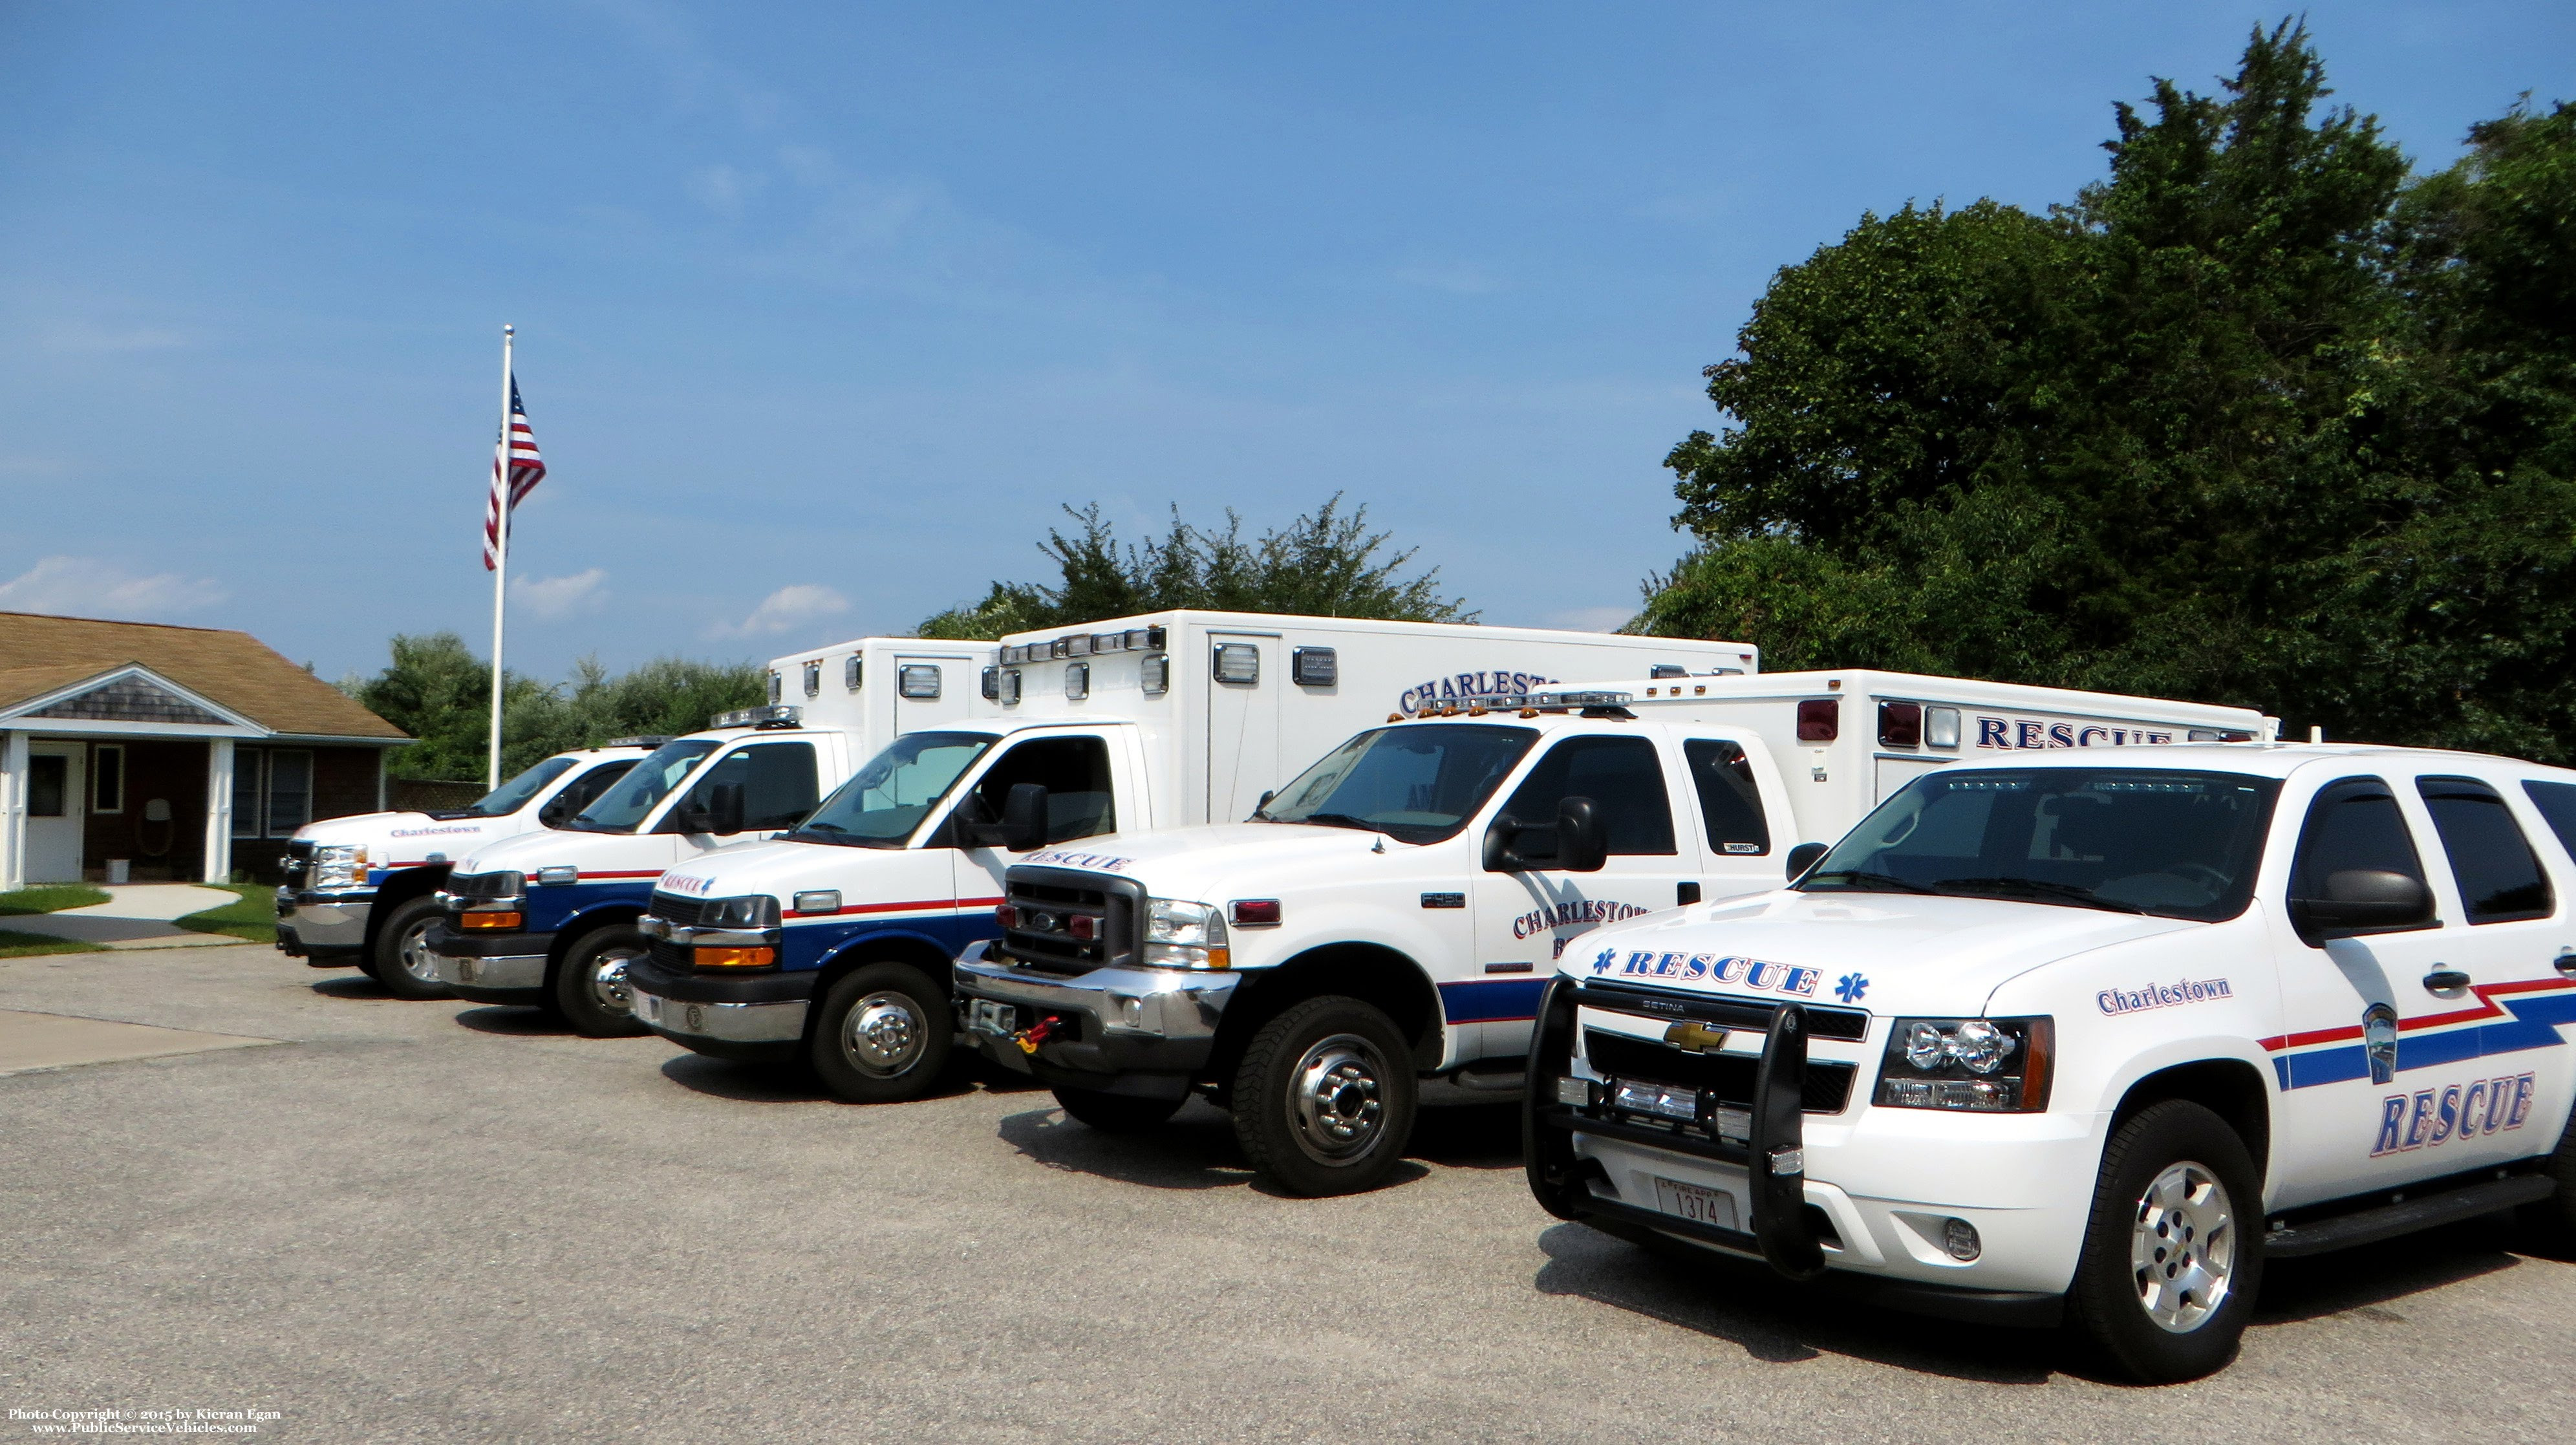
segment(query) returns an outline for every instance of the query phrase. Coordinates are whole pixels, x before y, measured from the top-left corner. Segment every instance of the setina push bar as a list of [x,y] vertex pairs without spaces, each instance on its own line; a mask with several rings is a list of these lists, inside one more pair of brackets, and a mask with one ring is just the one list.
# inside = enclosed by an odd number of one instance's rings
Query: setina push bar
[[[1678,1235],[1761,1257],[1783,1276],[1804,1281],[1823,1272],[1823,1251],[1804,1202],[1803,1137],[1809,1022],[1804,1006],[1790,1001],[1771,1010],[1748,1111],[1739,1112],[1706,1087],[1686,1091],[1694,1095],[1688,1120],[1671,1103],[1651,1117],[1619,1108],[1620,1078],[1599,1083],[1570,1077],[1577,1008],[1586,1005],[1636,1016],[1638,1001],[1559,976],[1545,990],[1535,1030],[1523,1123],[1524,1162],[1531,1191],[1541,1206],[1559,1218],[1598,1223],[1625,1235],[1641,1229]],[[1621,1200],[1601,1163],[1576,1155],[1572,1138],[1577,1131],[1743,1166],[1749,1175],[1749,1230],[1692,1220]],[[1745,1006],[1710,1001],[1707,1013],[1736,1024]],[[1693,1001],[1665,999],[1660,1004],[1693,1012]],[[1667,1101],[1684,1091],[1667,1087],[1656,1091]],[[1742,1120],[1742,1135],[1729,1135],[1726,1124]]]

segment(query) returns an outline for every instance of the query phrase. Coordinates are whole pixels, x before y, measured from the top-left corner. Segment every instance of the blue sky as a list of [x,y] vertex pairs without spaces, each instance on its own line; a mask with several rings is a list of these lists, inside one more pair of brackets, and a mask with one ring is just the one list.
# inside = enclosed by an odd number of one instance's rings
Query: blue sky
[[[0,607],[244,627],[328,677],[380,665],[391,632],[490,628],[477,531],[497,406],[499,325],[519,327],[521,383],[552,476],[519,514],[511,661],[547,677],[589,652],[618,667],[661,653],[761,659],[830,638],[899,630],[1003,577],[1043,576],[1034,545],[1064,503],[1098,501],[1130,533],[1235,507],[1258,529],[1345,490],[1493,623],[1610,627],[1682,549],[1663,453],[1714,416],[1699,387],[1768,278],[1875,208],[1986,196],[2041,207],[2100,174],[2111,106],[2162,74],[2210,90],[2264,10],[2235,5],[710,5],[631,3],[196,6],[0,3]],[[2560,3],[2316,4],[2306,10],[2340,93],[2431,166],[2519,93],[2576,96],[2576,8]]]

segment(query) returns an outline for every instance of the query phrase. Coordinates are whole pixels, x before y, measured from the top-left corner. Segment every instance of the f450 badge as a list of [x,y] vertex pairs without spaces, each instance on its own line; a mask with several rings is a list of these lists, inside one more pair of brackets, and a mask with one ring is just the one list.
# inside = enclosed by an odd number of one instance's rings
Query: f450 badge
[[1616,971],[1620,976],[1680,981],[1707,981],[1799,996],[1813,996],[1822,976],[1818,969],[1742,957],[1696,953],[1629,951],[1607,948],[1599,950],[1590,964],[1596,976]]

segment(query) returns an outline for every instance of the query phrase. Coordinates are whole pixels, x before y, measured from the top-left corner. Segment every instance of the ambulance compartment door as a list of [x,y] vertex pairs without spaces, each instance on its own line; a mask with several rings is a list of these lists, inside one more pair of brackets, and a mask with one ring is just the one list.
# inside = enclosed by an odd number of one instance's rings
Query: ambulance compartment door
[[[1204,816],[1190,822],[1229,823],[1245,820],[1258,805],[1262,793],[1286,781],[1279,760],[1281,697],[1290,686],[1280,640],[1276,635],[1210,632],[1208,653],[1197,665],[1209,667]],[[1175,656],[1173,666],[1190,665],[1181,657]]]
[[[892,697],[894,735],[944,726],[968,718],[981,685],[980,672],[969,659],[953,655],[896,654],[892,677],[884,681]],[[864,684],[871,689],[880,685],[878,679],[868,678]]]

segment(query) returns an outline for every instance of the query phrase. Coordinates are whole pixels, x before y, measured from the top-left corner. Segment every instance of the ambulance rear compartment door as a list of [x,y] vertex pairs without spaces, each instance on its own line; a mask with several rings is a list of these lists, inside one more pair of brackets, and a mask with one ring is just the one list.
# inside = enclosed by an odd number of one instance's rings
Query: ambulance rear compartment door
[[1175,655],[1173,665],[1209,668],[1206,755],[1206,817],[1198,821],[1221,823],[1242,821],[1258,806],[1262,792],[1284,782],[1279,766],[1281,696],[1290,685],[1279,635],[1211,631],[1206,652],[1194,660]]
[[[894,730],[897,735],[951,724],[967,718],[982,678],[970,658],[960,655],[898,653],[895,657],[894,676],[886,681],[893,696]],[[878,686],[876,679],[868,679],[867,686]]]

